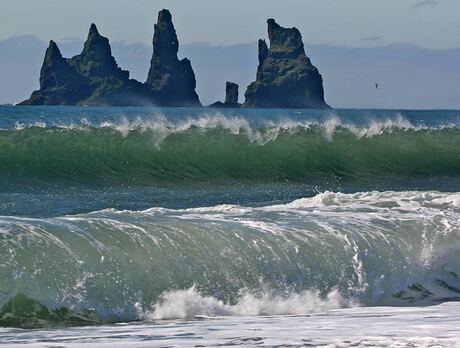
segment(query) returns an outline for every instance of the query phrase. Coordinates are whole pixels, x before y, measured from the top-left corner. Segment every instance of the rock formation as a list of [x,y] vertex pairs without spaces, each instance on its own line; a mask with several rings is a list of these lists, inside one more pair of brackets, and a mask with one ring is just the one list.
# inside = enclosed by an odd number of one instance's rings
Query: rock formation
[[239,93],[238,90],[239,87],[238,84],[231,82],[226,82],[226,95],[225,102],[223,103],[219,101],[210,105],[210,107],[221,108],[238,108],[241,106],[238,102]]
[[177,56],[179,44],[169,11],[163,9],[158,16],[158,22],[155,26],[153,45],[154,49],[148,78],[145,84],[129,78],[129,72],[121,69],[112,55],[109,39],[100,35],[95,25],[91,25],[82,53],[69,59],[63,58],[60,51],[55,42],[51,41],[49,47],[46,52],[40,76],[40,89],[33,92],[29,99],[20,104],[25,105],[78,105],[101,106],[200,106],[199,98],[195,91],[196,83],[194,72],[188,59],[179,60]]
[[40,89],[33,92],[30,98],[22,103],[24,105],[76,105],[81,99],[85,99],[89,96],[87,88],[88,86],[88,81],[78,73],[74,66],[69,65],[66,59],[62,55],[58,47],[54,41],[50,41],[49,47],[46,52],[40,75]]
[[154,27],[153,48],[153,54],[146,84],[152,89],[154,97],[158,105],[167,106],[201,106],[197,93],[195,92],[196,84],[195,76],[190,61],[186,58],[179,60],[177,55],[179,47],[179,43],[177,37],[170,12],[164,9],[158,13],[158,20]]
[[[104,106],[201,106],[197,93],[195,75],[190,62],[187,58],[178,60],[179,43],[170,12],[164,9],[158,13],[158,20],[154,27],[153,50],[150,69],[145,84],[129,78],[129,72],[121,69],[112,55],[109,39],[100,35],[95,25],[91,25],[82,53],[69,59],[64,58],[55,42],[51,41],[46,53],[40,74],[40,89],[33,92],[29,99],[20,104],[25,105],[79,105]],[[283,28],[272,19],[268,19],[269,48],[264,40],[259,40],[258,64],[256,81],[249,85],[245,94],[246,99],[244,107],[272,108],[329,108],[324,99],[323,82],[320,74],[305,54],[301,33],[295,28]],[[241,107],[238,103],[238,85],[227,81],[225,102],[213,103],[211,107]]]
[[256,80],[249,85],[245,94],[246,100],[244,107],[273,108],[330,108],[325,102],[322,77],[305,53],[301,34],[297,28],[284,28],[277,24],[274,19],[267,20],[270,49],[264,40],[259,40],[258,46],[259,52],[259,63]]
[[92,23],[82,53],[70,59],[63,58],[60,51],[55,42],[51,41],[46,53],[40,76],[40,89],[33,92],[31,98],[20,104],[25,105],[77,105],[112,106],[145,105],[152,104],[149,98],[150,91],[142,84],[134,80],[129,79],[129,72],[119,68],[111,52],[111,48],[108,39],[100,35],[95,25]]

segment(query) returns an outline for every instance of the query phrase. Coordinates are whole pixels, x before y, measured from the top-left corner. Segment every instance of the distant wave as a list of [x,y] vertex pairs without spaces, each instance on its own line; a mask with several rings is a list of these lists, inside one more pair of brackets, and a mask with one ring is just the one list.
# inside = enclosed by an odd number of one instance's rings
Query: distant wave
[[413,130],[455,128],[460,126],[456,123],[443,124],[436,126],[415,125],[400,113],[396,113],[394,117],[380,118],[370,118],[359,124],[345,121],[330,112],[329,116],[324,121],[312,120],[298,120],[287,118],[272,120],[260,117],[259,122],[238,116],[230,116],[218,113],[204,113],[199,117],[174,120],[166,118],[162,113],[150,118],[141,117],[129,118],[123,116],[116,120],[106,120],[98,122],[91,121],[84,117],[75,122],[35,121],[27,123],[17,121],[14,125],[14,130],[23,130],[27,128],[39,128],[81,130],[87,130],[91,128],[106,128],[116,130],[125,137],[132,131],[152,131],[159,145],[168,135],[182,133],[188,130],[196,128],[204,130],[220,129],[225,130],[232,134],[245,134],[251,142],[257,142],[261,144],[275,139],[278,134],[283,131],[290,131],[294,132],[311,128],[323,128],[324,135],[331,139],[336,129],[341,128],[346,129],[360,138],[365,136],[369,137],[380,134],[386,130],[395,129]]
[[397,180],[403,176],[426,177],[460,177],[460,128],[454,124],[431,126],[415,125],[401,115],[378,121],[369,121],[362,125],[342,122],[339,118],[332,116],[324,121],[297,121],[288,119],[275,121],[262,120],[256,126],[244,118],[219,115],[205,116],[178,121],[172,121],[162,117],[150,119],[122,119],[117,122],[106,121],[96,124],[82,118],[78,124],[35,122],[30,124],[18,123],[14,129],[0,129],[0,176],[56,180],[60,179],[96,183],[146,184],[163,183],[177,183],[185,180],[199,182],[283,182],[287,180],[300,183],[309,183],[332,180],[350,181],[369,180]]

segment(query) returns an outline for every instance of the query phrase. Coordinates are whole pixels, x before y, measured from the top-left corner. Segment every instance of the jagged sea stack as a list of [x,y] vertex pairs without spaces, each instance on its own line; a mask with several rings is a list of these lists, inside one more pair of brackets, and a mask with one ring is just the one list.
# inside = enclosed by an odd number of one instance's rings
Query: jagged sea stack
[[179,44],[175,29],[172,20],[172,16],[168,10],[162,9],[158,15],[158,22],[154,25],[153,52],[150,69],[147,80],[145,84],[152,89],[152,93],[158,105],[165,106],[201,106],[198,96],[195,90],[196,86],[196,82],[195,75],[190,62],[187,58],[179,60],[177,54],[178,54]]
[[33,92],[31,98],[21,104],[26,105],[83,105],[106,106],[148,105],[153,103],[149,100],[149,89],[139,82],[129,79],[129,72],[119,68],[111,52],[111,48],[108,39],[100,35],[95,25],[92,23],[82,53],[70,59],[63,58],[56,44],[52,41],[47,49],[40,76],[40,89]]
[[230,105],[237,105],[238,103],[239,92],[238,91],[239,86],[235,83],[226,81],[226,95],[225,104]]
[[70,60],[70,64],[76,66],[80,73],[88,78],[91,96],[79,104],[92,105],[124,106],[137,105],[146,105],[151,104],[148,95],[148,91],[142,84],[137,81],[129,79],[129,72],[121,69],[112,55],[110,44],[108,39],[100,34],[93,23],[90,28],[88,36],[81,54],[74,57]]
[[238,102],[239,95],[239,91],[238,90],[239,88],[238,84],[231,82],[226,81],[226,95],[225,102],[223,103],[219,101],[210,105],[209,107],[222,108],[238,108],[241,106]]
[[[89,96],[87,79],[80,75],[75,67],[69,64],[67,60],[62,55],[57,45],[54,41],[50,41],[49,46],[46,51],[44,60],[40,74],[40,89],[33,92],[29,99],[21,103],[23,105],[76,105],[80,100],[85,99]],[[75,93],[75,91],[80,91],[80,93]]]
[[311,64],[310,59],[306,56],[301,34],[297,28],[284,28],[277,24],[274,19],[268,19],[268,32],[270,43],[270,49],[264,40],[259,40],[259,63],[256,80],[249,85],[245,94],[246,100],[244,107],[269,108],[329,108],[324,99],[323,80],[317,68]]

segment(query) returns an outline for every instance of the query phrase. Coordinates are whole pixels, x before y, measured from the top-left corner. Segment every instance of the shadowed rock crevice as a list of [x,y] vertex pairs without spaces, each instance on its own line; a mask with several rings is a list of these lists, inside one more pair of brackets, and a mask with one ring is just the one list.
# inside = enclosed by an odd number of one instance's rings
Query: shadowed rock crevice
[[295,28],[284,28],[277,24],[274,19],[269,19],[267,23],[270,48],[268,48],[265,40],[258,40],[258,55],[259,65],[257,69],[256,81],[249,85],[245,94],[246,100],[244,107],[275,108],[330,108],[325,102],[322,77],[305,53],[301,33]]

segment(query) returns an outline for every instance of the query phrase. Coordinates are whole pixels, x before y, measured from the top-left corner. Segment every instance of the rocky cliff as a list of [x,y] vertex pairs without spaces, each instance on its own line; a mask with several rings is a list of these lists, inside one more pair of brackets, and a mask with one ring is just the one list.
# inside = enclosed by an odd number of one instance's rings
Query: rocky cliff
[[172,16],[168,10],[162,9],[158,15],[158,20],[154,27],[153,48],[153,52],[150,69],[146,83],[152,90],[157,104],[165,106],[201,106],[197,93],[195,92],[196,84],[195,75],[190,62],[187,58],[179,60],[177,54],[178,54],[179,44],[175,29],[172,20]]
[[310,59],[306,56],[301,34],[297,28],[284,28],[277,24],[274,19],[268,19],[268,33],[270,44],[270,49],[264,40],[259,40],[259,55],[258,53],[259,63],[257,71],[256,81],[249,85],[245,94],[246,100],[244,107],[275,108],[328,108],[329,106],[325,103],[322,77],[316,67],[312,65]]

